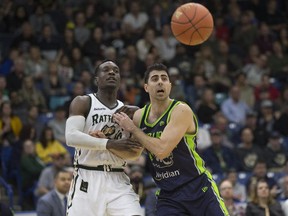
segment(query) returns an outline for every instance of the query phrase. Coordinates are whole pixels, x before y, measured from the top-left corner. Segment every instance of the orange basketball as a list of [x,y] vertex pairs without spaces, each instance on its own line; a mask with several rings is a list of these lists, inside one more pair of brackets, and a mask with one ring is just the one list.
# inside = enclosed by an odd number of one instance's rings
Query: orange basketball
[[197,45],[202,43],[208,39],[211,34],[213,30],[213,18],[211,14],[207,8],[200,4],[196,3],[187,3],[178,7],[172,16],[171,23],[171,27],[173,34],[177,40],[184,44],[189,45]]

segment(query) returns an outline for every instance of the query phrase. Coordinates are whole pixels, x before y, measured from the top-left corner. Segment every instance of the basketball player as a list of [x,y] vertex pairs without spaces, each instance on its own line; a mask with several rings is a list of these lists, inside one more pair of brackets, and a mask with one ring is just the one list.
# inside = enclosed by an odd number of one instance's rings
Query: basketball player
[[148,150],[149,158],[147,162],[150,167],[151,173],[157,185],[161,189],[158,195],[157,208],[157,216],[177,215],[206,216],[227,216],[228,212],[222,199],[220,198],[218,189],[211,175],[205,167],[204,162],[197,152],[196,140],[196,136],[198,129],[197,119],[188,105],[182,102],[171,99],[169,97],[171,86],[167,69],[165,65],[157,63],[148,67],[144,77],[144,89],[149,95],[150,99],[150,103],[135,112],[133,121],[123,112],[114,114],[113,118],[123,129],[128,131]]
[[[122,102],[116,99],[118,90],[120,85],[120,73],[119,68],[113,61],[104,61],[95,69],[95,81],[98,88],[97,93],[91,94],[84,96],[77,96],[71,103],[69,110],[69,117],[66,124],[66,141],[68,145],[76,148],[74,159],[74,164],[75,168],[73,181],[70,190],[67,211],[67,215],[72,216],[76,216],[83,215],[88,216],[121,215],[129,216],[134,215],[141,215],[141,208],[139,202],[139,198],[133,190],[129,179],[123,170],[126,163],[125,159],[137,158],[141,153],[143,149],[140,144],[128,138],[128,135],[116,123],[112,121],[112,116],[115,111],[123,106]],[[89,135],[94,131],[99,131],[107,138],[98,138],[104,136]]]

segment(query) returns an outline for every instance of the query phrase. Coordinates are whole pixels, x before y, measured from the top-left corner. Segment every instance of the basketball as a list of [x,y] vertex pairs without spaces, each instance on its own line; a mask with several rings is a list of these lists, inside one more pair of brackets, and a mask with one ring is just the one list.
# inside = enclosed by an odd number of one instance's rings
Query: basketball
[[178,7],[173,14],[171,20],[171,29],[173,34],[178,41],[186,45],[198,45],[202,43],[208,39],[211,34],[213,30],[213,18],[211,14],[207,8],[200,4],[196,3],[187,3]]

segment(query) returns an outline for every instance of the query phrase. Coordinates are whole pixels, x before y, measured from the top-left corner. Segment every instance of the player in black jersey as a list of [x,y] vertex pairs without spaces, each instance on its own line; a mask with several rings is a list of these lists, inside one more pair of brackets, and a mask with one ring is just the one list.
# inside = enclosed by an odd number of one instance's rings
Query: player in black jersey
[[162,64],[156,63],[148,68],[145,74],[144,81],[144,89],[149,95],[150,99],[150,103],[135,112],[133,121],[123,112],[114,114],[114,120],[125,130],[129,132],[147,149],[149,156],[148,162],[151,169],[152,175],[157,185],[161,189],[158,195],[157,208],[157,216],[178,215],[205,216],[227,216],[229,214],[209,171],[205,168],[205,164],[197,151],[196,137],[198,129],[198,125],[196,117],[190,107],[185,103],[171,99],[169,96],[171,88],[167,67]]

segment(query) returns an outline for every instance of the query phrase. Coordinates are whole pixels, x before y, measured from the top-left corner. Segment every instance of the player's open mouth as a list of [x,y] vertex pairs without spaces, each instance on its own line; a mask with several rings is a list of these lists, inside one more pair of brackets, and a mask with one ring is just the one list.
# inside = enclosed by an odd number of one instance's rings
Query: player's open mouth
[[160,89],[162,90],[157,90],[157,93],[164,93],[164,90]]

